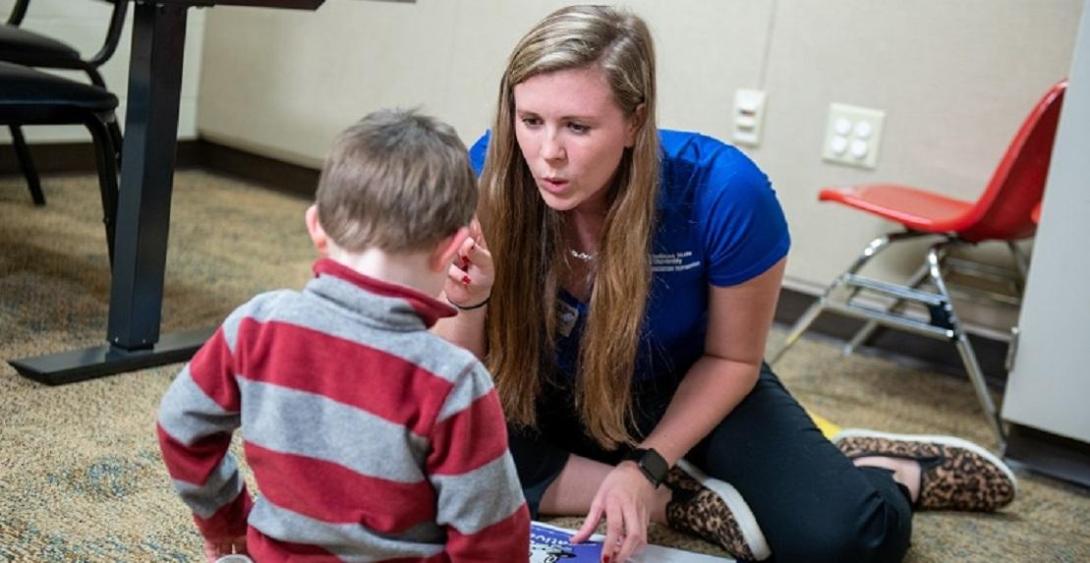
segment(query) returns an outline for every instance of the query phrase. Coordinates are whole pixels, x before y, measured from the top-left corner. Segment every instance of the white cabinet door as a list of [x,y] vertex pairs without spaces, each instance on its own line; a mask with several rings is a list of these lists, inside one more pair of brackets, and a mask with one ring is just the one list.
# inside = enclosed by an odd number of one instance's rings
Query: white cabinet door
[[1041,223],[1037,233],[1020,319],[1020,340],[1003,402],[1002,415],[1006,420],[1090,444],[1090,0],[1086,0],[1081,18],[1068,89],[1062,109],[1042,211]]

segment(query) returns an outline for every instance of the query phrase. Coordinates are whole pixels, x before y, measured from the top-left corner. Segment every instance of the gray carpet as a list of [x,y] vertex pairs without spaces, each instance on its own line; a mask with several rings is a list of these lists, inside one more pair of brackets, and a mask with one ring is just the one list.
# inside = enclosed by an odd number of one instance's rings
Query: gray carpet
[[[157,402],[179,366],[175,365],[60,387],[45,387],[21,377],[6,363],[0,365],[0,561],[198,561],[201,543],[181,502],[173,494],[156,446],[154,424]],[[107,263],[96,184],[91,175],[45,179],[48,207],[35,209],[20,178],[0,178],[0,358],[8,359],[99,344],[104,334],[108,291]],[[181,172],[176,179],[163,319],[164,331],[210,326],[251,295],[272,288],[301,286],[308,277],[312,255],[301,218],[308,203],[203,172]],[[844,426],[862,426],[898,432],[953,433],[994,447],[967,381],[903,368],[883,360],[863,357],[841,358],[834,345],[807,340],[799,344],[777,368],[782,378],[806,406]],[[1021,490],[1014,504],[998,514],[923,513],[916,516],[911,561],[1090,561],[1090,494],[1037,476],[1021,475]],[[716,554],[712,546],[657,527],[651,540]],[[577,528],[579,518],[554,520],[556,524]],[[776,331],[770,346],[777,346],[782,333]]]

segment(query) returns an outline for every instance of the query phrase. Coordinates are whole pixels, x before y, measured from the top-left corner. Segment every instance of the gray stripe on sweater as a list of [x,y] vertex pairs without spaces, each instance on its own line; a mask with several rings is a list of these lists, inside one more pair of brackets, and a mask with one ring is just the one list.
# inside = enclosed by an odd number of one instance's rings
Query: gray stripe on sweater
[[374,295],[355,289],[351,291],[352,304],[367,312],[373,312],[375,316],[360,313],[338,305],[317,291],[331,288],[350,283],[325,276],[308,283],[307,290],[299,298],[283,299],[283,292],[273,292],[259,296],[240,308],[237,312],[259,322],[282,322],[314,330],[398,357],[449,381],[454,381],[468,366],[479,363],[471,353],[427,331],[418,319],[414,324],[392,324],[384,322],[383,315],[389,316],[391,309],[411,309],[405,300]]
[[415,557],[426,558],[441,553],[444,548],[445,534],[433,524],[417,526],[403,534],[386,536],[378,534],[357,524],[344,524],[323,522],[275,505],[263,497],[258,500],[248,519],[249,524],[268,536],[282,541],[314,545],[331,552],[347,561],[373,561],[386,559]]
[[283,289],[259,294],[246,303],[234,310],[224,321],[221,326],[225,341],[233,356],[237,349],[237,341],[239,328],[243,319],[252,313],[258,311],[267,311],[272,310],[284,303],[290,303],[296,299],[292,299],[299,292]]
[[188,363],[172,383],[163,397],[159,411],[159,423],[166,432],[177,441],[187,446],[191,445],[198,439],[221,432],[230,432],[239,426],[239,416],[237,412],[226,411],[200,388],[193,379]]
[[184,501],[195,514],[204,519],[210,518],[221,508],[235,499],[242,490],[243,483],[239,476],[236,461],[232,455],[227,454],[216,468],[209,476],[204,486],[198,485],[179,480],[173,480],[175,488]]
[[439,494],[438,499],[437,524],[452,525],[461,533],[466,535],[473,534],[508,517],[524,503],[523,495],[516,477],[516,470],[510,455],[505,451],[501,457],[468,473],[456,475],[431,475],[430,480]]
[[489,392],[493,387],[491,376],[483,366],[479,364],[469,367],[464,374],[456,379],[454,388],[450,392],[438,414],[436,422],[441,422],[467,408],[475,401]]
[[271,384],[253,381],[240,377],[238,381],[246,407],[243,414],[243,433],[246,440],[266,449],[337,463],[361,474],[404,483],[416,483],[425,480],[421,471],[427,451],[427,441],[399,425],[352,406],[316,394]]

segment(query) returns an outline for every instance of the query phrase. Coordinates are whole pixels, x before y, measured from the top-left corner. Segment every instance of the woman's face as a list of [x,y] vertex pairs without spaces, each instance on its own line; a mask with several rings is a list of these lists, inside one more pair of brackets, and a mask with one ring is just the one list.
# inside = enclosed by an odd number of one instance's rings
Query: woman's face
[[578,208],[587,211],[605,211],[607,188],[617,169],[625,148],[633,145],[636,127],[616,103],[603,72],[595,67],[540,73],[514,86],[515,111],[514,126],[517,141],[545,204],[559,212]]

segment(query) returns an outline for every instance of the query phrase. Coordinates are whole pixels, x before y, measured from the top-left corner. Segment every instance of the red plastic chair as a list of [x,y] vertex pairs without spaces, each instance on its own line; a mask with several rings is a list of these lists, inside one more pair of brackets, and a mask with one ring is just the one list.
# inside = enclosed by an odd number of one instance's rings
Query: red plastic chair
[[[789,333],[783,346],[773,358],[774,363],[803,334],[824,309],[869,321],[844,349],[847,354],[866,340],[879,324],[955,342],[983,409],[1000,442],[1004,441],[1003,427],[997,410],[988,392],[975,354],[953,308],[942,272],[948,249],[952,245],[1000,241],[1008,244],[1024,277],[1027,261],[1013,242],[1035,234],[1040,203],[1048,171],[1061,106],[1067,84],[1065,80],[1053,85],[1031,111],[1014,137],[981,197],[974,202],[961,200],[918,188],[893,184],[878,184],[841,188],[824,188],[818,200],[839,203],[900,224],[905,229],[874,239],[849,269],[838,277],[799,319]],[[902,285],[860,276],[856,273],[875,256],[895,242],[923,238],[934,238],[923,265]],[[856,297],[875,294],[893,300],[887,308],[857,302]],[[928,321],[904,314],[904,305],[922,305],[927,312]],[[835,299],[834,292],[842,288],[848,290],[845,299]],[[928,281],[936,291],[920,289]]]

